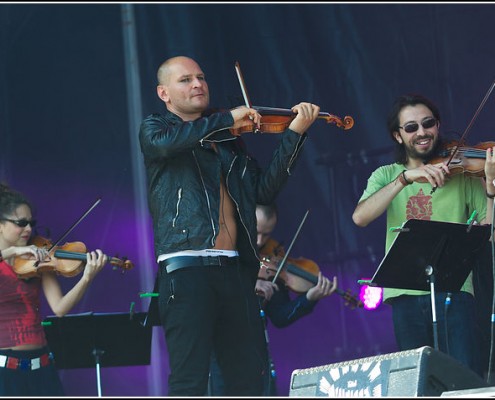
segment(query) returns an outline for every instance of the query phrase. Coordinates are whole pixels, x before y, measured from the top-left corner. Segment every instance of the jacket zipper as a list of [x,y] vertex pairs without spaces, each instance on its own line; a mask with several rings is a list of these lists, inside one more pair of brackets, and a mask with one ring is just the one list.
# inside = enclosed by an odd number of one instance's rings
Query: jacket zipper
[[211,226],[212,227],[213,235],[211,241],[212,248],[214,245],[214,239],[216,235],[216,232],[214,222],[212,216],[211,206],[206,186],[204,183],[203,175],[197,159],[196,156],[195,152],[193,149],[192,153],[194,157],[200,176],[207,203]]
[[261,261],[258,256],[256,249],[253,247],[252,243],[252,239],[248,230],[242,218],[241,212],[240,212],[238,203],[235,200],[231,195],[229,189],[228,181],[233,165],[238,157],[236,154],[230,165],[226,178],[226,188],[229,195],[234,203],[235,203],[237,212],[239,216],[239,218],[247,234],[249,240],[248,240],[252,250],[256,258],[261,262]]
[[241,179],[243,179],[245,175],[245,173],[247,169],[248,160],[250,159],[249,156],[246,156],[245,160],[245,164],[241,175]]
[[291,167],[294,161],[302,146],[301,143],[303,143],[306,139],[301,136],[299,139],[295,149],[291,156],[289,163],[286,170],[289,176],[291,175],[290,170]]
[[172,222],[172,226],[175,227],[176,225],[176,221],[179,215],[179,208],[182,196],[182,188],[179,188],[177,194],[176,212],[175,216]]

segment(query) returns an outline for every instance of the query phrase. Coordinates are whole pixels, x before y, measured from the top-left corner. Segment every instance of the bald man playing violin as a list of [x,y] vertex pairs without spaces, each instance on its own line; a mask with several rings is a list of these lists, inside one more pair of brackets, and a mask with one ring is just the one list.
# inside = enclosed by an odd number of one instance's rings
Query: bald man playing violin
[[256,244],[256,223],[255,208],[257,202],[271,202],[285,185],[307,135],[307,131],[318,117],[319,107],[310,103],[300,103],[291,109],[297,115],[280,137],[280,142],[268,167],[263,170],[247,152],[241,138],[231,130],[248,125],[259,129],[261,116],[255,109],[243,106],[219,112],[206,113],[209,103],[209,90],[205,74],[195,60],[183,55],[166,60],[158,69],[156,92],[167,108],[163,114],[152,114],[142,121],[139,138],[147,175],[148,202],[153,224],[155,253],[159,268],[156,280],[159,291],[159,312],[167,343],[170,371],[168,382],[168,396],[202,396],[207,390],[210,356],[214,350],[225,378],[226,396],[254,396],[262,393],[262,377],[266,370],[264,350],[253,340],[263,329],[254,288],[259,266]]
[[[412,94],[399,97],[393,105],[388,117],[388,131],[397,146],[395,163],[379,167],[373,172],[352,216],[355,225],[365,227],[385,212],[387,217],[386,250],[390,248],[397,234],[391,228],[401,226],[407,219],[418,219],[466,224],[476,210],[480,224],[490,224],[492,217],[493,199],[495,195],[495,165],[494,148],[487,149],[484,170],[486,182],[481,178],[460,174],[452,174],[445,163],[429,163],[438,153],[440,147],[440,112],[432,101],[422,95]],[[439,349],[455,358],[481,375],[475,330],[475,311],[472,272],[459,291],[454,293],[435,292],[435,301],[437,305],[438,335]],[[435,346],[432,329],[431,294],[425,291],[384,288],[384,303],[391,305],[395,336],[399,350],[407,350],[424,346]]]

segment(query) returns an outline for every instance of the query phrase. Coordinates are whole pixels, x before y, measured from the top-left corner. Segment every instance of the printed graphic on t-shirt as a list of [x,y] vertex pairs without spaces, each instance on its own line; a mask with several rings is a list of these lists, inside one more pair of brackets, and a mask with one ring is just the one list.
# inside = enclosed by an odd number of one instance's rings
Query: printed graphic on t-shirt
[[431,195],[425,195],[422,189],[420,189],[417,194],[410,197],[407,203],[406,208],[406,218],[408,219],[431,220],[432,212],[432,208]]

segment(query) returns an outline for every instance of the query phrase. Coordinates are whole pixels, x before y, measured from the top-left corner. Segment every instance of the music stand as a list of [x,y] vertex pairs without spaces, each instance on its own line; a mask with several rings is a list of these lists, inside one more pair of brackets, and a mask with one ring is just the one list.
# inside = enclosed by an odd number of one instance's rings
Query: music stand
[[146,313],[90,313],[67,315],[63,317],[49,316],[44,319],[42,323],[48,343],[50,349],[54,355],[57,368],[62,369],[89,368],[96,367],[98,396],[101,397],[101,390],[100,367],[139,365],[149,365],[151,357],[151,338],[152,332],[151,327],[144,327],[143,322]]
[[438,340],[436,322],[435,289],[444,292],[455,292],[459,291],[471,271],[475,256],[488,242],[492,225],[478,225],[411,219],[397,229],[399,233],[370,281],[362,282],[372,286],[417,290],[430,291],[432,304],[433,330],[436,350],[438,350]]

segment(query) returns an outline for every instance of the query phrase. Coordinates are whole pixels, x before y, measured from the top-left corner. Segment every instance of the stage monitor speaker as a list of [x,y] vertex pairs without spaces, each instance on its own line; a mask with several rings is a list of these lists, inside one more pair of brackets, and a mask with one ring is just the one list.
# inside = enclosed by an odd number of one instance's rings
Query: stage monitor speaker
[[416,349],[337,363],[323,366],[294,370],[291,377],[290,390],[289,396],[302,397],[380,397],[393,396],[397,397],[438,396],[447,391],[477,388],[488,386],[482,378],[459,362],[446,354],[430,347],[425,346]]

